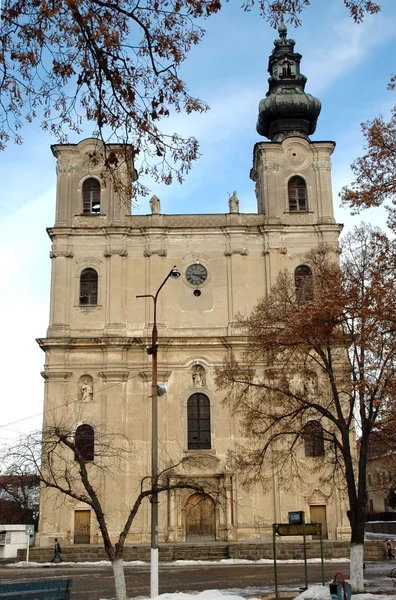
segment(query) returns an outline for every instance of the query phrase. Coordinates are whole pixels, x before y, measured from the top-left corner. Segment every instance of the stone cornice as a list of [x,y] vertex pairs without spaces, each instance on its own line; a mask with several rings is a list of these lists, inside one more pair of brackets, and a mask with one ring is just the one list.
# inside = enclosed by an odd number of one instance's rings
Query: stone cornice
[[72,376],[72,372],[68,371],[43,371],[42,370],[41,375],[46,381],[52,380],[50,381],[62,381],[64,382],[68,380]]
[[[172,372],[169,370],[167,370],[159,368],[157,373],[158,377],[158,381],[165,382],[167,382]],[[141,377],[143,381],[147,382],[151,381],[152,377],[152,367],[139,371],[139,376]]]
[[[122,225],[116,226],[102,224],[97,227],[86,228],[82,227],[55,227],[46,229],[51,239],[69,237],[88,236],[106,233],[114,233],[123,234],[125,238],[167,233],[168,236],[174,233],[178,234],[178,229],[194,230],[194,234],[199,235],[199,229],[212,231],[212,232],[224,234],[225,230],[229,234],[250,233],[257,234],[257,230],[261,233],[286,230],[292,225],[288,219],[285,223],[279,220],[275,223],[269,222],[269,218],[262,214],[250,214],[233,213],[224,215],[177,215],[173,216],[161,215],[161,226],[155,231],[151,228],[146,216],[132,216],[126,217]],[[299,228],[305,227],[312,232],[312,224],[320,230],[339,232],[341,225],[331,222],[319,223],[298,222]],[[148,253],[159,254],[167,249],[153,249],[147,248]],[[295,213],[287,213],[288,218]]]
[[65,348],[89,348],[106,347],[110,346],[126,348],[140,348],[144,347],[142,339],[135,336],[128,337],[122,336],[117,336],[82,338],[54,336],[55,337],[43,338],[37,338],[36,341],[43,350],[54,348],[64,349]]
[[129,370],[121,369],[119,370],[115,369],[111,370],[102,371],[98,373],[104,382],[125,382],[128,378],[130,372]]

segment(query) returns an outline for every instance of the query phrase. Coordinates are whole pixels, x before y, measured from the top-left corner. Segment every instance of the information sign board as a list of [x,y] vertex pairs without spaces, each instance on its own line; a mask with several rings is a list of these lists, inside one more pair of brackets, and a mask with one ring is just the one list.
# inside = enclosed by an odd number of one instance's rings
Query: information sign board
[[276,533],[280,536],[291,536],[304,535],[304,529],[305,531],[305,535],[319,535],[321,530],[321,525],[314,523],[310,523],[306,524],[277,524],[275,528]]
[[294,511],[288,513],[288,521],[290,524],[294,523],[299,524],[303,523],[304,519],[304,512],[302,511]]

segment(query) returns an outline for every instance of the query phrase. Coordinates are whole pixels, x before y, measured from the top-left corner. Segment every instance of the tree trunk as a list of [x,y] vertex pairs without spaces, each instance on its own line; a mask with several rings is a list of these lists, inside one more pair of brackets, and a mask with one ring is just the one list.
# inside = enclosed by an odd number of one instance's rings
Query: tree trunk
[[363,543],[356,543],[350,545],[350,581],[353,593],[358,593],[364,591],[364,578],[363,567],[364,545]]
[[112,565],[114,577],[116,596],[116,600],[126,600],[126,590],[125,577],[123,565],[123,558],[118,558],[112,561]]

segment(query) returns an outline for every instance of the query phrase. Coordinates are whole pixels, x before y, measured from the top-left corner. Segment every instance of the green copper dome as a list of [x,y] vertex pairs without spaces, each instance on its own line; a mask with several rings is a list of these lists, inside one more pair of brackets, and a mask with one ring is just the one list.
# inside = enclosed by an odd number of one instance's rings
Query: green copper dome
[[315,131],[317,120],[322,106],[318,99],[305,92],[306,77],[300,73],[300,67],[301,55],[294,52],[295,41],[287,38],[287,29],[282,16],[278,31],[279,37],[274,43],[274,48],[269,58],[268,70],[270,74],[268,91],[265,98],[260,102],[257,129],[258,133],[275,142],[280,142],[284,139],[291,136],[297,136],[306,138]]

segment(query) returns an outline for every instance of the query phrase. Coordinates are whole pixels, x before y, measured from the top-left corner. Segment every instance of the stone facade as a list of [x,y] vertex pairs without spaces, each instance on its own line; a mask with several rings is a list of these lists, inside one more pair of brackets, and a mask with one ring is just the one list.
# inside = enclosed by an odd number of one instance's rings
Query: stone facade
[[[45,424],[66,424],[77,439],[90,439],[86,459],[91,462],[98,447],[97,441],[104,432],[118,439],[120,433],[131,445],[114,464],[96,456],[108,469],[96,482],[111,535],[118,535],[143,481],[150,473],[151,445],[151,351],[153,323],[152,297],[175,264],[181,276],[178,281],[166,281],[157,304],[158,352],[158,381],[167,385],[168,393],[158,398],[159,471],[168,468],[168,480],[196,481],[207,487],[208,495],[203,499],[186,490],[173,490],[159,496],[159,539],[161,543],[206,540],[226,541],[271,540],[273,523],[287,522],[288,511],[306,511],[306,521],[322,522],[325,537],[335,541],[349,539],[346,501],[341,491],[329,485],[321,486],[312,467],[316,456],[301,445],[299,452],[305,481],[285,487],[267,465],[271,489],[244,489],[229,460],[230,452],[243,441],[239,421],[222,402],[214,381],[215,369],[232,350],[237,356],[247,343],[236,322],[236,315],[248,316],[260,298],[270,290],[282,270],[296,274],[296,288],[309,269],[304,263],[304,254],[321,243],[332,247],[337,257],[340,227],[334,220],[331,184],[331,158],[334,142],[310,140],[320,109],[320,102],[305,92],[306,77],[300,73],[300,55],[294,52],[294,40],[288,39],[286,27],[282,21],[269,64],[269,91],[259,108],[258,132],[272,140],[255,144],[251,177],[256,184],[257,214],[241,214],[237,192],[232,192],[226,214],[164,215],[158,197],[150,198],[150,215],[134,216],[119,191],[128,189],[133,168],[121,147],[106,147],[94,138],[76,144],[53,146],[58,178],[55,225],[48,230],[52,243],[52,276],[50,321],[46,338],[38,341],[45,352]],[[56,535],[64,545],[100,543],[100,533],[88,505],[60,497],[54,490],[41,490],[39,545],[46,546]],[[127,543],[147,543],[150,538],[150,505],[147,500],[140,508],[127,537]],[[115,179],[104,178],[103,158],[109,150],[122,158]]]
[[[154,293],[174,264],[182,275],[178,281],[168,281],[159,296],[157,318],[159,342],[158,379],[167,384],[168,393],[158,399],[159,425],[159,467],[195,456],[193,466],[177,474],[209,484],[216,504],[207,498],[206,516],[194,514],[194,498],[186,490],[160,495],[159,516],[159,541],[175,542],[198,538],[222,540],[264,540],[270,538],[272,522],[286,522],[288,511],[305,510],[308,522],[314,506],[320,507],[330,540],[346,539],[349,531],[345,503],[338,490],[319,489],[314,478],[290,493],[275,484],[274,489],[244,490],[228,462],[228,454],[240,440],[239,422],[220,401],[214,382],[214,371],[231,348],[238,352],[246,341],[234,323],[236,314],[248,315],[284,268],[292,271],[303,262],[304,253],[323,242],[336,248],[341,227],[334,222],[330,174],[330,157],[335,144],[289,137],[281,143],[258,143],[255,148],[252,177],[256,182],[257,214],[230,213],[226,214],[166,215],[155,212],[141,217],[132,215],[109,181],[102,185],[100,165],[87,165],[85,157],[96,149],[98,141],[90,138],[76,145],[59,145],[52,148],[57,160],[58,187],[55,225],[48,230],[52,243],[52,276],[50,321],[46,338],[38,341],[46,355],[44,375],[46,422],[68,422],[74,428],[87,423],[95,432],[101,430],[124,434],[133,444],[132,457],[100,483],[105,512],[112,533],[117,535],[143,478],[150,473],[151,431],[151,359],[146,350],[150,344],[153,316],[151,299],[135,296]],[[42,490],[38,544],[47,546],[56,535],[66,546],[81,541],[75,531],[85,527],[86,541],[96,545],[101,535],[88,506],[59,498],[53,491]],[[195,449],[188,439],[188,401],[196,393],[208,399],[210,416],[210,435],[205,445]],[[296,175],[306,180],[307,210],[291,211],[288,204],[288,180]],[[150,502],[143,504],[128,536],[128,542],[148,542],[150,531]],[[88,213],[84,198],[84,181],[95,178],[100,184],[100,206]],[[84,272],[97,273],[97,293],[93,300],[82,292]],[[207,275],[204,281],[193,280],[196,267]],[[206,525],[189,523],[189,519],[206,519]]]

